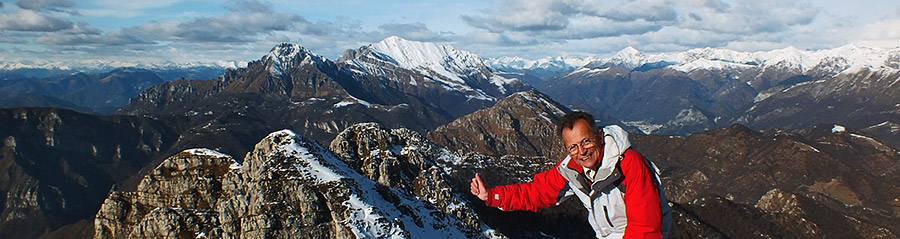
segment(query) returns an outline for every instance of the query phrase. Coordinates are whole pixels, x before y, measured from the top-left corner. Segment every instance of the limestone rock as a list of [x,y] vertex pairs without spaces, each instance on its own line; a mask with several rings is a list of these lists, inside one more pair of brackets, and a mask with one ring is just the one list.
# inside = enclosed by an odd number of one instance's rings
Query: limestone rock
[[[416,168],[415,181],[407,180],[395,181],[400,187],[392,187],[375,181],[358,173],[359,168],[351,168],[338,156],[316,142],[299,136],[288,130],[282,130],[271,134],[258,143],[239,165],[231,156],[205,149],[186,150],[167,159],[143,179],[136,192],[111,192],[95,219],[95,238],[349,238],[372,237],[421,238],[503,237],[492,229],[482,225],[470,208],[458,200],[458,196],[448,189],[440,169],[431,164],[429,168]],[[410,190],[418,187],[426,189],[414,193]],[[410,172],[414,169],[386,169]],[[428,165],[423,157],[421,165]],[[346,160],[352,162],[360,159]]]

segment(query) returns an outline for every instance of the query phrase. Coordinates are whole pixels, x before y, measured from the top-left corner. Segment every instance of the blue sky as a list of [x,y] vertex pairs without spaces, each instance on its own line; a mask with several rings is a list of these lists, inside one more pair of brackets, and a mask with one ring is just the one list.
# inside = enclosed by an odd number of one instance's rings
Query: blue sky
[[173,0],[136,1],[106,0],[0,0],[0,66],[25,65],[71,67],[75,66],[183,63],[206,63],[229,64],[259,59],[274,45],[283,42],[297,43],[331,59],[336,59],[345,49],[358,48],[392,35],[414,40],[438,42],[475,53],[483,57],[518,56],[534,59],[551,56],[607,56],[629,45],[646,52],[670,52],[704,47],[725,48],[743,51],[764,51],[792,46],[801,49],[827,49],[849,44],[882,48],[900,47],[900,1],[854,1],[832,0],[805,1],[761,0],[500,0],[424,1],[389,0],[373,1],[352,0],[348,1],[223,0],[217,1]]

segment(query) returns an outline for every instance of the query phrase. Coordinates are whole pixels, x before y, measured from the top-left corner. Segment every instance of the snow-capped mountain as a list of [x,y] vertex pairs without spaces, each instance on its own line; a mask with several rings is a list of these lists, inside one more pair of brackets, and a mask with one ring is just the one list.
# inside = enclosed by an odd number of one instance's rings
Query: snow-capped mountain
[[337,61],[342,67],[353,73],[355,77],[374,84],[383,84],[396,88],[405,93],[424,99],[435,107],[445,109],[454,118],[491,105],[499,99],[516,92],[532,88],[518,79],[494,74],[479,57],[472,53],[456,49],[451,46],[408,40],[394,36],[358,49],[346,51]]
[[485,59],[485,63],[494,69],[507,73],[516,73],[534,76],[541,80],[545,80],[554,78],[560,76],[573,70],[582,67],[596,59],[593,57],[568,57],[561,56],[557,57],[547,57],[535,60],[531,60],[520,57],[509,57],[491,58]]
[[403,68],[414,70],[419,70],[424,74],[436,73],[448,80],[453,81],[449,84],[461,84],[465,82],[461,78],[473,75],[484,78],[488,77],[488,72],[483,71],[484,65],[481,59],[476,55],[472,53],[455,49],[451,46],[437,44],[429,42],[423,42],[407,40],[396,36],[391,36],[379,42],[371,44],[368,48],[372,51],[374,55],[382,60],[393,63]]
[[597,60],[592,62],[584,67],[595,69],[595,68],[618,67],[633,69],[650,64],[659,63],[663,67],[667,67],[684,72],[689,72],[699,69],[709,70],[739,68],[786,68],[795,69],[804,74],[809,74],[818,69],[827,70],[833,73],[853,73],[865,68],[875,70],[897,70],[900,63],[900,48],[890,49],[879,49],[846,45],[838,48],[814,51],[802,50],[791,47],[769,51],[753,52],[742,52],[726,49],[705,48],[699,49],[692,49],[684,52],[651,54],[643,53],[632,47],[628,47],[620,51],[611,57]]
[[[857,128],[867,128],[878,124],[893,123],[900,114],[896,109],[900,96],[900,57],[900,49],[878,49],[849,45],[833,49],[810,51],[788,48],[762,52],[742,52],[725,49],[703,48],[674,53],[648,54],[629,47],[610,57],[598,60],[556,79],[541,83],[536,87],[565,105],[599,114],[608,114],[640,129],[645,133],[664,134],[689,134],[739,123],[760,129],[774,127],[803,128],[822,123],[841,123]],[[879,135],[890,139],[898,136],[894,135]]]
[[297,44],[289,44],[285,43],[274,47],[267,55],[262,58],[262,61],[270,62],[267,68],[270,73],[275,76],[281,76],[293,68],[299,68],[305,65],[320,65],[330,63],[330,61],[324,57],[320,56]]
[[[472,53],[456,49],[451,46],[425,42],[414,41],[392,36],[381,41],[355,50],[349,50],[340,57],[337,62],[348,65],[354,70],[365,74],[381,76],[395,82],[415,88],[439,86],[449,91],[455,91],[464,94],[471,100],[494,101],[506,95],[529,88],[516,78],[508,78],[494,74],[484,63],[481,58]],[[396,72],[395,69],[403,69],[409,72]]]

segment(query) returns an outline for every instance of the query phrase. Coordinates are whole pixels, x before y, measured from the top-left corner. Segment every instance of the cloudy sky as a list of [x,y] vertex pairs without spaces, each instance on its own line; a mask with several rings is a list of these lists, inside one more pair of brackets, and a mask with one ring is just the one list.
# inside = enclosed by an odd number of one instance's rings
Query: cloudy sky
[[550,56],[608,56],[625,47],[632,46],[644,52],[669,52],[704,47],[725,48],[743,51],[764,51],[792,46],[801,49],[827,49],[849,44],[882,48],[900,47],[900,0],[821,0],[811,1],[777,0],[462,0],[455,1],[409,0],[342,1],[232,0],[221,1],[175,0],[130,1],[114,0],[0,0],[0,64],[47,65],[66,66],[100,64],[218,63],[243,62],[258,59],[277,43],[285,42],[298,43],[321,55],[335,60],[345,49],[357,48],[393,35],[413,40],[438,42],[476,53],[483,57],[518,56],[533,59]]

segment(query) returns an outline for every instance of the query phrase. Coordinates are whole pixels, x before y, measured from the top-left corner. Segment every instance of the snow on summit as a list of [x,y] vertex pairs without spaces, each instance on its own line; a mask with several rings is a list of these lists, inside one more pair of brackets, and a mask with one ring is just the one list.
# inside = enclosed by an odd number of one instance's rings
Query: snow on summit
[[484,66],[481,59],[476,55],[472,53],[455,49],[451,46],[437,44],[429,42],[423,42],[407,40],[396,36],[392,36],[371,45],[372,50],[390,57],[396,64],[403,68],[412,69],[423,67],[437,71],[450,70],[462,71],[468,69],[476,69]]
[[[451,46],[444,45],[440,45],[430,42],[424,42],[407,40],[396,36],[392,36],[381,41],[370,45],[369,49],[380,58],[390,62],[402,68],[413,70],[427,70],[437,74],[446,80],[451,81],[447,84],[454,85],[464,85],[465,81],[462,77],[468,77],[489,78],[481,70],[485,68],[483,61],[476,55],[472,53],[455,49]],[[423,74],[430,75],[428,71],[422,71]]]
[[[274,47],[264,58],[272,62],[272,64],[268,71],[274,75],[283,75],[285,70],[296,67],[317,62],[326,62],[325,58],[316,54],[297,44],[284,43]],[[300,60],[299,65],[294,65],[297,57],[304,57]]]
[[[480,57],[472,53],[456,49],[452,46],[433,43],[408,40],[395,36],[393,36],[354,51],[349,51],[345,53],[340,61],[358,68],[358,71],[374,75],[388,76],[391,80],[421,87],[427,85],[441,87],[449,91],[460,92],[470,99],[482,101],[496,101],[496,96],[507,94],[510,87],[520,84],[517,79],[510,79],[495,75],[488,68]],[[395,76],[393,70],[386,70],[385,65],[408,70],[420,74],[425,77]]]
[[[444,214],[438,209],[412,194],[399,188],[390,188],[379,190],[376,182],[361,174],[349,166],[330,150],[315,142],[299,135],[290,130],[281,130],[269,134],[263,141],[271,144],[259,148],[267,149],[268,154],[264,162],[251,162],[247,164],[256,164],[259,169],[273,170],[283,172],[297,172],[282,180],[301,180],[309,186],[325,192],[322,196],[330,200],[339,200],[341,205],[346,208],[346,214],[339,213],[335,215],[347,216],[338,220],[354,234],[355,238],[467,238],[466,229],[461,227],[460,218],[436,216]],[[494,231],[484,225],[481,229],[485,231]],[[333,195],[328,192],[343,191],[343,193]],[[324,188],[343,188],[329,190]],[[258,166],[263,163],[267,166]]]
[[802,50],[792,47],[769,51],[753,52],[742,52],[726,49],[707,48],[687,50],[683,52],[650,54],[644,53],[632,47],[626,47],[613,56],[594,61],[585,67],[590,68],[600,68],[612,66],[622,66],[630,68],[635,68],[650,63],[667,63],[671,69],[687,72],[699,69],[717,69],[754,67],[769,68],[795,68],[804,73],[819,68],[832,70],[836,73],[857,72],[862,69],[885,70],[900,70],[900,48],[888,49],[887,50],[849,45],[836,48],[816,51]]

